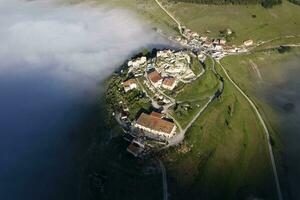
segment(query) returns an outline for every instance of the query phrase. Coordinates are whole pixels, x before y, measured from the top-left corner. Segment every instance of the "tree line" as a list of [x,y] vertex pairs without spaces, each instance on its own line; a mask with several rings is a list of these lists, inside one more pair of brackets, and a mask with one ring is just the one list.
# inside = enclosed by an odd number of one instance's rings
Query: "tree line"
[[[188,2],[192,3],[209,4],[219,5],[228,4],[244,5],[251,4],[260,4],[264,7],[266,8],[270,8],[274,6],[282,3],[282,0],[172,0],[170,1],[177,2]],[[289,0],[292,1],[298,1],[296,0]]]

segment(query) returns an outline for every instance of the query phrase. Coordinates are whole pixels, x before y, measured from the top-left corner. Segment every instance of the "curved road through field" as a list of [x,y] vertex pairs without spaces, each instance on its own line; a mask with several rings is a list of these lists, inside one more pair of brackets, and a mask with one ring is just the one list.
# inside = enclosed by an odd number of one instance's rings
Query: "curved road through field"
[[283,200],[283,198],[282,194],[279,180],[276,166],[273,151],[272,146],[270,140],[270,136],[269,131],[264,120],[261,115],[257,108],[253,102],[242,90],[231,78],[224,67],[221,63],[222,62],[218,62],[220,65],[225,74],[228,79],[246,100],[248,101],[255,112],[260,122],[263,127],[267,140],[268,148],[272,166],[274,177],[276,185],[277,192],[278,198],[279,200]]
[[[264,120],[253,102],[242,90],[231,78],[224,67],[221,63],[222,62],[218,61],[221,67],[229,81],[230,81],[243,97],[249,102],[251,106],[254,110],[259,120],[263,127],[267,140],[268,148],[272,167],[276,186],[278,198],[279,200],[283,200],[283,198],[280,185],[276,166],[273,151],[272,146],[270,142],[270,136],[269,131]],[[193,123],[206,108],[210,103],[213,99],[210,99],[208,103],[201,109],[193,119],[189,125],[179,134],[180,138],[179,136],[176,140],[177,143],[179,138],[180,142],[184,137],[186,131]],[[155,0],[156,2],[160,7],[169,17],[173,19],[178,26],[180,33],[184,36],[181,29],[181,25],[178,20],[163,7],[161,3],[157,0]],[[277,39],[278,38],[276,38],[269,41],[266,41],[261,44],[257,45],[259,46],[268,42],[270,42]],[[213,65],[213,71],[217,74],[216,70],[215,69]],[[286,36],[287,38],[290,37],[296,37],[294,36]]]
[[[221,77],[215,69],[215,61],[211,56],[207,55],[208,56],[212,59],[213,63],[211,67],[214,74],[218,77],[220,81],[220,87],[219,89],[214,95],[210,96],[208,101],[207,102],[198,112],[183,130],[180,126],[180,130],[181,129],[179,133],[168,140],[168,144],[165,148],[179,144],[184,138],[187,131],[194,123],[199,117],[208,107],[213,101],[215,99],[220,95],[223,93],[224,87],[224,83],[222,78],[220,78]],[[173,118],[177,125],[179,123]]]

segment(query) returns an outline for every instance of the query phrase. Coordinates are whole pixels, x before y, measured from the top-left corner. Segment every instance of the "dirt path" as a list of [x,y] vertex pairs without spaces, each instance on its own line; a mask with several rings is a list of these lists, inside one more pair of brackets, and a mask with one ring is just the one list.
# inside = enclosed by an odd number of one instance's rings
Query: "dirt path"
[[257,76],[261,82],[263,81],[262,78],[260,71],[258,68],[257,64],[253,61],[254,60],[249,59],[249,62],[251,66],[254,71],[255,73],[256,71]]
[[176,23],[181,34],[181,29],[182,31],[181,26],[181,25],[179,21],[170,13],[166,10],[158,0],[155,0],[155,1],[164,12]]

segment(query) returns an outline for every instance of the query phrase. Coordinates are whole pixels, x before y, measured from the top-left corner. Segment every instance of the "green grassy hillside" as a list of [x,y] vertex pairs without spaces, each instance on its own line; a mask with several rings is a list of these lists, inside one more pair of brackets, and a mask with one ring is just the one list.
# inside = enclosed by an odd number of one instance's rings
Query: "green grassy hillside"
[[220,5],[222,6],[214,5],[206,5],[191,3],[174,3],[171,1],[164,0],[167,9],[177,17],[180,22],[193,30],[203,34],[206,34],[212,37],[217,37],[223,29],[229,28],[236,33],[236,38],[231,42],[238,43],[248,39],[252,39],[257,42],[258,41],[271,39],[279,36],[294,35],[300,35],[300,7],[284,0],[282,4],[271,9],[266,9],[258,5]]

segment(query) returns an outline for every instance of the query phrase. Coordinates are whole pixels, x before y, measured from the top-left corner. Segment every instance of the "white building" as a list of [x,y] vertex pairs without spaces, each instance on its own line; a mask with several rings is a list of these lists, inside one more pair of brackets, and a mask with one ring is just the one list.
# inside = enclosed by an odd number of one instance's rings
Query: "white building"
[[124,91],[127,92],[133,89],[137,88],[137,84],[135,80],[134,79],[130,79],[126,81],[125,81],[122,83],[124,88]]
[[127,65],[130,67],[134,67],[134,68],[138,67],[143,64],[147,61],[147,59],[144,55],[143,57],[138,58],[134,60],[130,60]]
[[226,44],[226,40],[224,39],[220,39],[219,42],[219,44],[224,45]]
[[157,53],[157,57],[167,58],[168,57],[173,53],[171,50],[165,50],[161,51],[158,51]]
[[244,41],[243,44],[247,47],[253,45],[253,40],[246,40],[248,41]]

